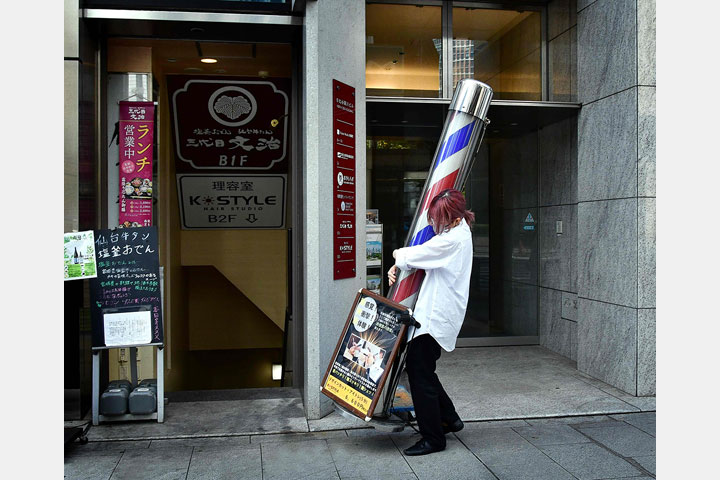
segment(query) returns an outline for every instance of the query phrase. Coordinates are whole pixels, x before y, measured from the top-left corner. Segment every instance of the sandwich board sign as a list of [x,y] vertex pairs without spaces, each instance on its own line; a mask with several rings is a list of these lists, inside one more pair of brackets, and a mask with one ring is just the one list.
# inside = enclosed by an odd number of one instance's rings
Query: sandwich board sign
[[361,289],[357,294],[322,382],[321,392],[338,404],[361,419],[367,421],[371,419],[394,360],[405,337],[408,327],[399,321],[399,315],[412,314],[411,309],[375,294],[366,289]]

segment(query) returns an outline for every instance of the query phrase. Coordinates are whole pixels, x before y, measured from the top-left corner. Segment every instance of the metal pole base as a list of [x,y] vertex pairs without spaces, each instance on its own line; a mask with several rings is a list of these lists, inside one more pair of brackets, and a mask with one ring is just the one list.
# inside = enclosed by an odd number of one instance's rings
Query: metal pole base
[[385,415],[379,414],[374,415],[369,421],[364,421],[340,405],[333,403],[335,410],[343,417],[354,420],[361,424],[371,426],[371,427],[381,431],[392,432],[402,432],[408,421],[393,413]]
[[340,405],[337,405],[339,404],[333,402],[334,407],[337,412],[342,416],[349,419],[355,420],[360,423],[365,423],[363,420]]
[[377,430],[394,433],[403,431],[406,425],[406,421],[392,413],[387,416],[374,415],[368,423]]

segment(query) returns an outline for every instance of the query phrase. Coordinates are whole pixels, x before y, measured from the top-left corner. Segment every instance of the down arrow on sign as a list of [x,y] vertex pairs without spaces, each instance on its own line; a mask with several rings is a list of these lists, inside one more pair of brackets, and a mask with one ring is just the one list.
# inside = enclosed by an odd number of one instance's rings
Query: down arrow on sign
[[255,216],[255,214],[250,214],[248,218],[246,219],[251,223],[253,223],[257,221],[258,220]]

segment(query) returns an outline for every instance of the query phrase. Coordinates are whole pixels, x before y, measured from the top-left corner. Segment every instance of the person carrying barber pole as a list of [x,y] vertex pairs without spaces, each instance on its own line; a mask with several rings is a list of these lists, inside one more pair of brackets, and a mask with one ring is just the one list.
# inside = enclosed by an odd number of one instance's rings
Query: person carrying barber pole
[[395,263],[388,272],[389,285],[393,285],[397,279],[398,270],[421,269],[425,271],[425,279],[420,289],[414,311],[414,316],[420,326],[409,334],[410,341],[407,348],[406,366],[419,432],[422,437],[416,444],[404,450],[405,455],[423,455],[444,450],[446,445],[445,433],[461,431],[464,425],[435,372],[436,362],[440,357],[442,349],[449,352],[454,350],[459,332],[464,320],[468,300],[473,254],[472,237],[470,228],[474,219],[474,214],[466,208],[466,202],[461,192],[453,189],[441,191],[431,202],[426,216],[436,235],[422,244],[398,249],[393,252]]

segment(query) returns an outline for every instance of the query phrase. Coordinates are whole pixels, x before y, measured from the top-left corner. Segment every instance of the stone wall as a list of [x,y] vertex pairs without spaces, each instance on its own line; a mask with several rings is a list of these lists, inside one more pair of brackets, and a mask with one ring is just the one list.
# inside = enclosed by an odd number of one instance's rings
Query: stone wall
[[[539,254],[539,283],[538,334],[540,344],[573,360],[577,360],[577,214],[578,208],[577,133],[577,118],[573,117],[544,127],[538,133],[539,155],[539,210],[538,214]],[[577,8],[575,0],[553,0],[548,5],[549,100],[577,102]],[[561,222],[560,230],[558,234],[558,222]]]
[[578,121],[577,203],[577,365],[579,370],[637,396],[655,395],[655,13],[655,0],[598,0],[593,2],[578,0],[577,5],[577,51],[578,99],[583,105]]

